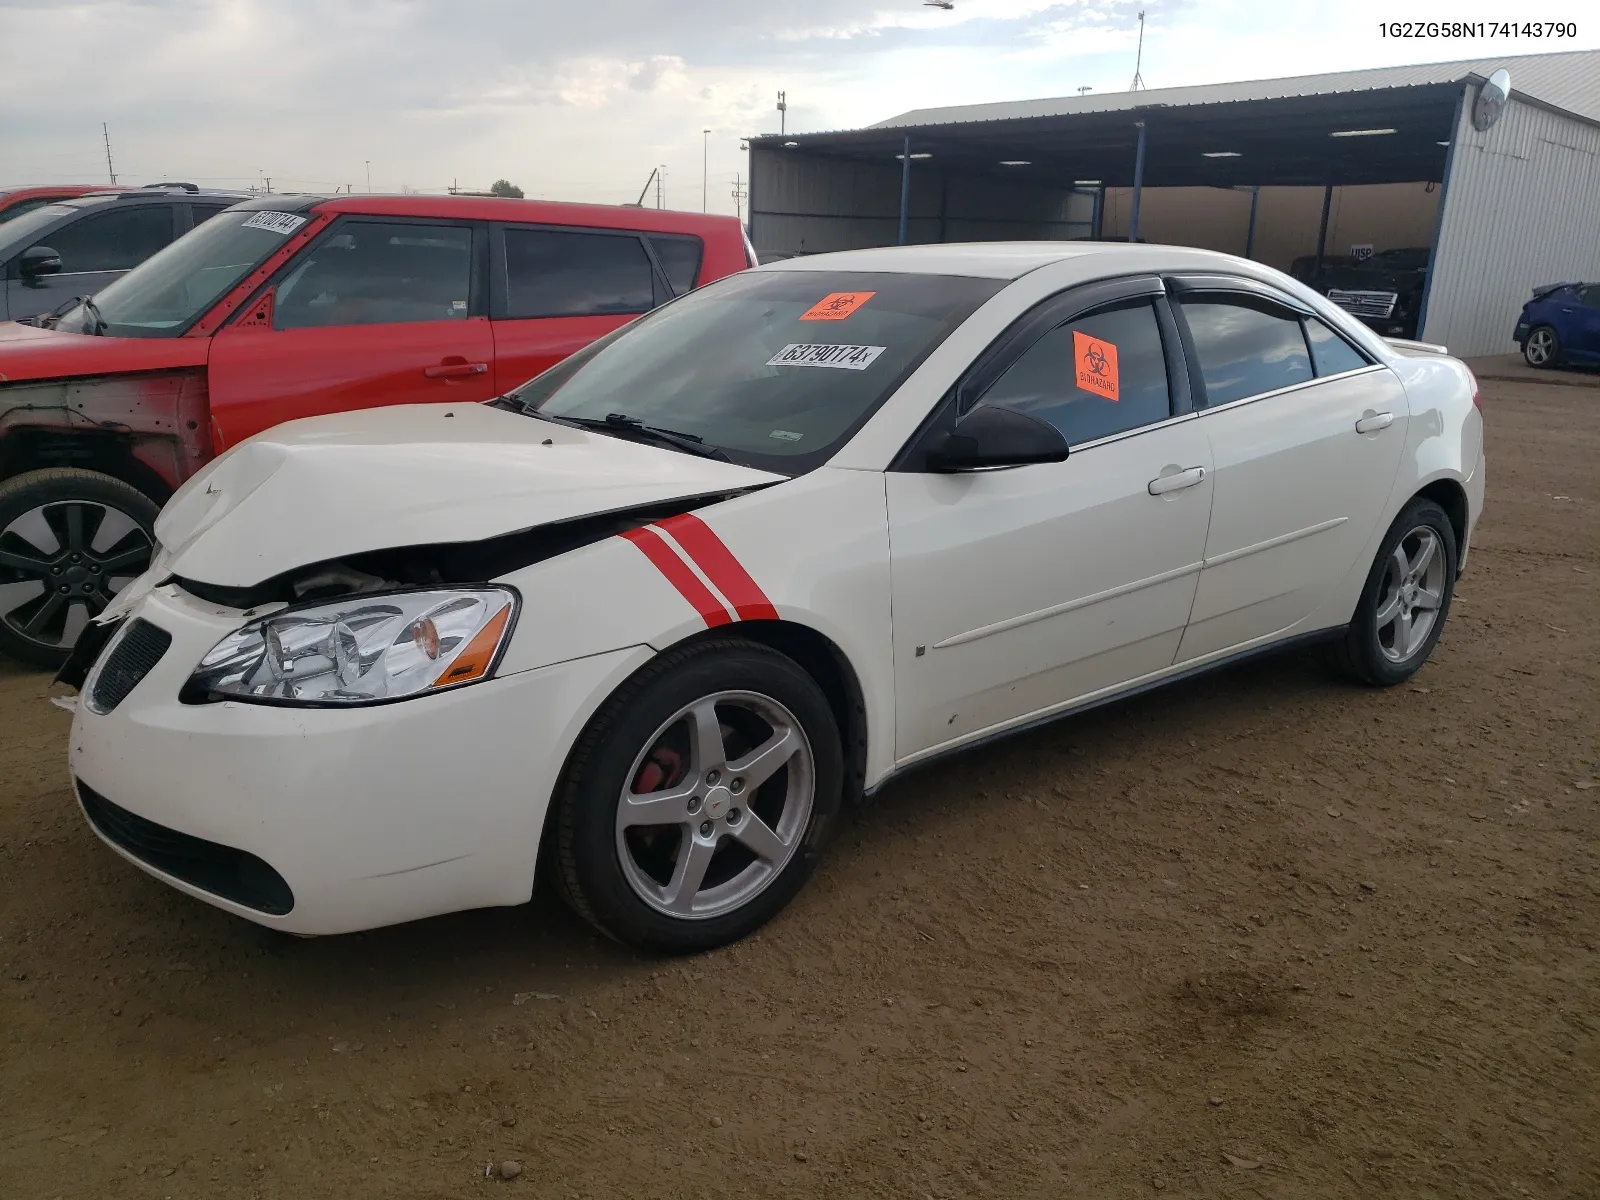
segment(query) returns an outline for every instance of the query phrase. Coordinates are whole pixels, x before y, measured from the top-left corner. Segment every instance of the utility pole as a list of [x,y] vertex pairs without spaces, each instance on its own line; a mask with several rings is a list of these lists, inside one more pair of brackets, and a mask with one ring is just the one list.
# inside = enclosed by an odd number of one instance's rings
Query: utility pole
[[1145,23],[1145,10],[1140,10],[1137,15],[1139,25],[1138,44],[1136,58],[1136,68],[1130,91],[1137,91],[1142,89],[1145,85],[1141,74],[1142,56],[1142,42]]
[[267,194],[272,194],[271,180],[270,177],[265,177],[265,185]]
[[664,181],[666,170],[665,166],[663,165],[658,168],[656,179],[656,206],[659,211],[664,208]]
[[702,209],[703,213],[708,211],[708,183],[709,129],[704,129],[703,134],[703,173],[702,196]]
[[1088,92],[1092,90],[1092,86],[1088,85],[1080,86],[1077,90],[1080,96],[1087,94]]
[[103,122],[102,128],[106,154],[109,180],[110,184],[114,186],[117,181],[113,166],[111,149],[109,141],[109,136],[107,124]]
[[371,192],[370,160],[365,160],[366,172],[366,190],[370,195]]
[[780,135],[786,134],[786,114],[787,108],[785,91],[778,91],[777,108],[780,115]]
[[736,202],[736,213],[742,224],[742,205],[748,194],[748,190],[742,183],[742,175],[737,173],[732,195]]

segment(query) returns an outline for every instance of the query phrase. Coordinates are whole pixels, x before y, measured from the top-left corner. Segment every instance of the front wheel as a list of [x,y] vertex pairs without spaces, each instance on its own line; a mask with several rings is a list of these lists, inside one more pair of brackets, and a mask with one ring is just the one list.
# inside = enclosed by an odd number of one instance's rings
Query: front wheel
[[1415,499],[1401,512],[1384,538],[1345,638],[1335,647],[1338,666],[1358,680],[1376,686],[1393,686],[1411,677],[1425,662],[1442,633],[1453,596],[1458,551],[1454,530],[1445,511],[1431,500]]
[[563,896],[576,911],[611,937],[649,953],[693,953],[735,941],[770,919],[799,891],[818,859],[841,804],[843,777],[841,737],[825,695],[798,663],[766,647],[735,639],[706,642],[662,655],[607,701],[578,742],[558,790],[553,827],[555,871]]
[[1553,328],[1547,325],[1541,325],[1530,331],[1523,350],[1526,362],[1531,366],[1542,369],[1554,367],[1558,362],[1560,354],[1560,345],[1558,336]]
[[148,568],[154,548],[154,526],[159,507],[140,491],[108,475],[81,469],[44,469],[19,475],[0,485],[0,653],[33,666],[56,670],[65,662],[82,631],[120,589]]

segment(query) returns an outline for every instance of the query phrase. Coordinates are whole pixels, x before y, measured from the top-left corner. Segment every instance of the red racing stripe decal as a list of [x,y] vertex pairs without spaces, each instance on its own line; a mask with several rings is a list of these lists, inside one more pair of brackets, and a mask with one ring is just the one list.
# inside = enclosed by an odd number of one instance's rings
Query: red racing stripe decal
[[733,618],[717,598],[659,535],[647,528],[636,528],[622,531],[620,535],[636,546],[704,619],[709,628],[732,622]]
[[733,606],[741,620],[778,620],[778,613],[759,586],[710,527],[694,514],[681,514],[656,523],[657,527],[669,532],[710,581]]

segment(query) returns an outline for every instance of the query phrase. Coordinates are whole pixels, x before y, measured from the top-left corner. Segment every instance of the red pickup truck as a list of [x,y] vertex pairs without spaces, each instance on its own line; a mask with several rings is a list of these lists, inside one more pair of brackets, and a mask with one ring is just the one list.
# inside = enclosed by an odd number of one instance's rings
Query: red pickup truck
[[662,211],[491,198],[351,195],[335,197],[262,196],[217,215],[104,289],[38,326],[0,325],[0,652],[39,666],[59,666],[90,619],[148,564],[158,506],[206,460],[282,421],[335,411],[412,402],[483,402],[511,389],[631,319],[699,285],[754,265],[754,254],[736,218]]

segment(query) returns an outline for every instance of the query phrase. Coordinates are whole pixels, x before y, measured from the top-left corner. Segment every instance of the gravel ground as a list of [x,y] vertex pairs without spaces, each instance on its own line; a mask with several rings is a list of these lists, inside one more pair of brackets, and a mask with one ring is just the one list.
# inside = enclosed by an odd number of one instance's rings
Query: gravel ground
[[46,678],[0,666],[0,1194],[7,1197],[314,1198],[860,1196],[1594,1197],[1600,1194],[1600,817],[1600,388],[1488,381],[1489,508],[1442,644],[1412,685],[1381,693],[1335,682],[1305,653],[1245,665],[1021,737],[900,781],[847,824],[828,861],[789,912],[747,943],[687,962],[649,962],[595,938],[551,900],[326,941],[283,940],[164,888],[100,847],[76,812],[63,776],[67,715],[45,704]]

